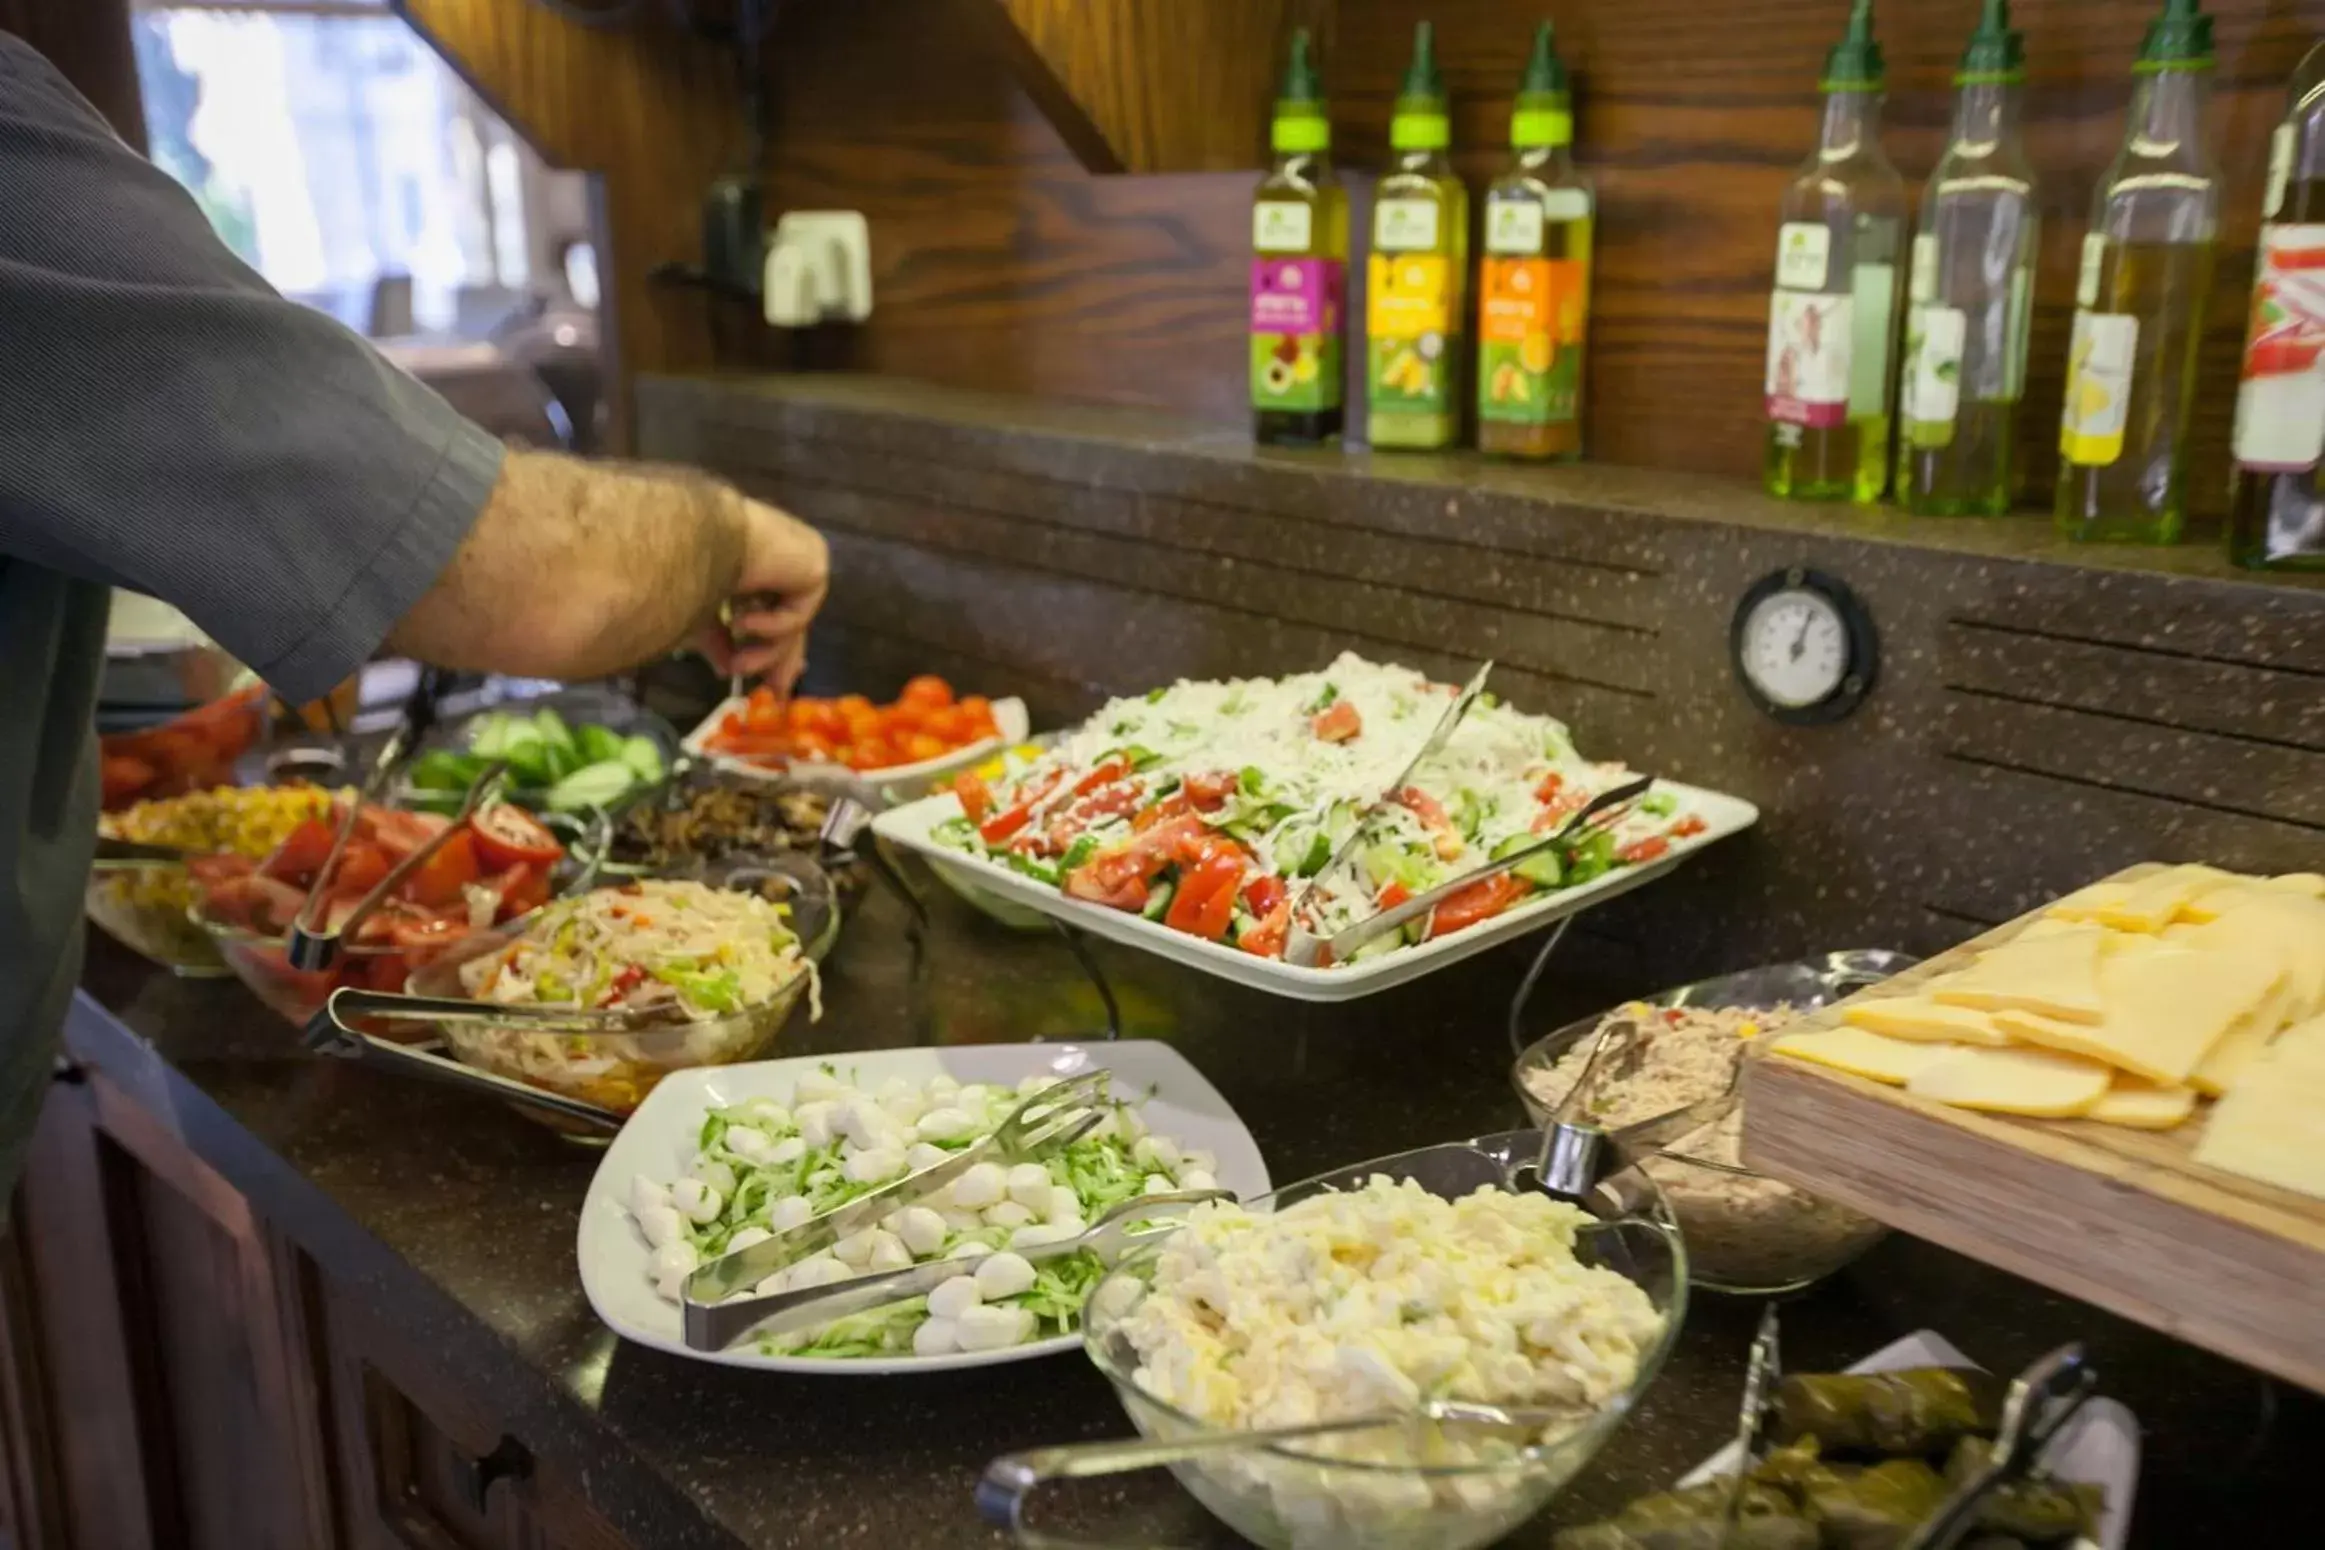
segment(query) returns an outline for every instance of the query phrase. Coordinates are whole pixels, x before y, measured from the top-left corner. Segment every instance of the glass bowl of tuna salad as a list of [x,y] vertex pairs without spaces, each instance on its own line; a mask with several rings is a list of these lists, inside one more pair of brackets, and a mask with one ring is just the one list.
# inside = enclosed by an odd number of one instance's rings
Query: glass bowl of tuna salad
[[[1560,1028],[1527,1046],[1513,1068],[1513,1083],[1531,1118],[1541,1124],[1581,1077],[1597,1030],[1614,1020],[1636,1020],[1643,1030],[1624,1068],[1595,1083],[1590,1117],[1610,1129],[1643,1122],[1725,1092],[1738,1081],[1748,1052],[1797,1018],[1908,968],[1917,960],[1902,953],[1873,949],[1837,952],[1812,960],[1765,966],[1665,991]],[[1742,1165],[1739,1148],[1744,1115],[1741,1103],[1721,1120],[1668,1145],[1645,1169],[1663,1191],[1685,1235],[1692,1284],[1700,1289],[1744,1295],[1776,1295],[1803,1290],[1856,1260],[1888,1231],[1880,1221]]]

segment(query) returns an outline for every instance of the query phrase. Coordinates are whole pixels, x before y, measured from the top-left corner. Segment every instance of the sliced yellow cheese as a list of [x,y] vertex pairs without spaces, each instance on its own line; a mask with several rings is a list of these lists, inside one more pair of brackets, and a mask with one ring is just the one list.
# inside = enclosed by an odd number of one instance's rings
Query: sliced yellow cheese
[[2018,931],[2013,940],[2025,941],[2084,929],[2090,922],[2045,913],[2031,921]]
[[1842,1009],[1842,1018],[1848,1025],[1892,1038],[1920,1042],[1951,1042],[1992,1047],[2007,1046],[2012,1040],[1994,1024],[1992,1014],[1970,1007],[1947,1005],[1922,996],[1888,998],[1850,1003]]
[[2168,868],[2132,883],[2120,899],[2100,906],[2093,914],[2099,922],[2120,930],[2153,933],[2172,923],[2184,909],[2210,891],[2245,881],[2236,874],[2201,864],[2186,864]]
[[2287,1023],[2295,1020],[2291,1012],[2298,991],[2290,976],[2282,977],[2268,995],[2238,1019],[2202,1059],[2188,1078],[2189,1085],[2206,1096],[2217,1097],[2225,1093],[2249,1062],[2260,1053]]
[[2325,1197],[2325,1018],[2287,1030],[2276,1043],[2248,1066],[2229,1093],[2215,1107],[2193,1155],[2200,1164],[2314,1196]]
[[2032,939],[2019,938],[1982,953],[1969,967],[1928,982],[1926,992],[1940,1003],[1992,1011],[2016,1009],[2064,1020],[2097,1023],[2106,1011],[2098,978],[2101,947],[2107,933],[2094,926]]
[[1998,1011],[1995,1022],[2006,1032],[2025,1042],[2113,1065],[2157,1084],[2182,1085],[2233,1023],[2259,1003],[2281,977],[2274,961],[2252,953],[2174,945],[2154,951],[2110,956],[2101,963],[2099,977],[2105,993],[2106,1017],[2094,1025],[2014,1009]]
[[2305,872],[2279,875],[2265,880],[2263,886],[2288,891],[2313,898],[2325,899],[2325,874],[2314,872]]
[[2158,1086],[2117,1072],[2110,1087],[2083,1117],[2099,1122],[2130,1128],[2160,1130],[2173,1128],[2184,1122],[2193,1111],[2198,1093],[2190,1086]]
[[2289,1017],[2298,1021],[2325,1010],[2325,902],[2280,890],[2237,890],[2218,917],[2181,935],[2181,941],[2232,948],[2250,947],[2273,955],[2295,986]]
[[2100,881],[2088,885],[2053,902],[2042,910],[2042,916],[2070,922],[2088,922],[2096,919],[2099,911],[2119,903],[2128,893],[2131,885],[2112,881]]
[[1776,1051],[1890,1085],[1905,1085],[1918,1070],[1949,1053],[1955,1046],[1912,1042],[1888,1038],[1856,1028],[1842,1026],[1783,1035],[1772,1046]]
[[2180,911],[2175,926],[2166,928],[2165,936],[2188,925],[2208,924],[2255,893],[2275,894],[2282,891],[2268,887],[2263,879],[2239,878],[2234,884],[2213,889],[2188,902]]
[[1910,1094],[1958,1107],[2044,1118],[2072,1117],[2088,1112],[2108,1093],[2113,1074],[2105,1064],[2042,1050],[1958,1047],[1914,1071],[1904,1085]]

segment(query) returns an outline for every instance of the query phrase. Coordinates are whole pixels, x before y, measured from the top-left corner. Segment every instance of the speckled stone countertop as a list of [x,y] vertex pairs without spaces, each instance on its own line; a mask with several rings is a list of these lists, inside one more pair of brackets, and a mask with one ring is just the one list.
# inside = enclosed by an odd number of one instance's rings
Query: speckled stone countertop
[[[973,1514],[972,1488],[985,1461],[1012,1448],[1129,1433],[1107,1387],[1078,1355],[926,1379],[801,1378],[719,1369],[620,1344],[590,1313],[573,1272],[573,1228],[595,1158],[490,1102],[299,1054],[290,1031],[234,984],[177,982],[98,937],[69,1035],[71,1052],[145,1105],[415,1347],[430,1352],[551,1469],[586,1482],[591,1502],[631,1543],[657,1548],[860,1544],[888,1549],[1002,1544]],[[1785,1356],[1794,1371],[1840,1366],[1906,1332],[1932,1326],[1987,1365],[2010,1370],[2064,1339],[2085,1339],[2105,1385],[2139,1413],[2147,1446],[2133,1544],[2293,1543],[2325,1451],[2325,1402],[1925,1244],[1893,1237],[1852,1269],[1786,1309]],[[1119,994],[1128,1035],[1170,1040],[1210,1076],[1252,1128],[1278,1181],[1382,1153],[1519,1124],[1502,1013],[1527,959],[1521,945],[1348,1008],[1272,1001],[1103,944],[1094,950]],[[797,1029],[785,1053],[1085,1035],[1100,1024],[1099,1000],[1058,940],[1006,932],[931,887],[934,928],[916,951],[900,903],[875,889],[831,958],[822,1023]],[[1565,1498],[1511,1543],[1543,1546],[1554,1527],[1671,1480],[1730,1433],[1756,1303],[1698,1296],[1674,1358],[1638,1413]],[[1231,1543],[1164,1475],[1068,1487],[1048,1507],[1047,1525],[1163,1545]],[[1535,1033],[1653,986],[1593,980],[1594,951],[1579,933],[1528,1019]]]

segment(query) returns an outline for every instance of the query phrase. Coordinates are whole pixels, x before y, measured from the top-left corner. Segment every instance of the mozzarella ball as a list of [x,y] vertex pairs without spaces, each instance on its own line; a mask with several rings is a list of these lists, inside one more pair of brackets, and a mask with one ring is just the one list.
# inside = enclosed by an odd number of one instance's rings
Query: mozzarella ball
[[1211,1190],[1219,1187],[1215,1176],[1210,1172],[1201,1168],[1185,1168],[1180,1171],[1178,1182],[1179,1188],[1188,1191]]
[[721,1191],[699,1179],[689,1178],[676,1181],[672,1188],[672,1205],[683,1215],[697,1224],[706,1224],[717,1219],[725,1202]]
[[1002,1202],[1007,1190],[1007,1173],[999,1164],[980,1163],[974,1165],[953,1182],[949,1189],[954,1203],[959,1209],[977,1211]]
[[675,1279],[681,1280],[699,1265],[699,1256],[691,1242],[675,1241],[657,1248],[649,1258],[648,1266],[649,1274],[659,1282]]
[[947,1073],[940,1072],[929,1079],[924,1090],[932,1101],[940,1101],[949,1098],[960,1090],[961,1084]]
[[982,1215],[984,1223],[990,1226],[1014,1229],[1031,1224],[1036,1219],[1030,1210],[1013,1200],[1005,1200],[985,1209]]
[[983,1229],[986,1225],[980,1213],[954,1208],[948,1208],[939,1213],[949,1232],[956,1233],[972,1233]]
[[963,1352],[1004,1349],[1024,1342],[1031,1337],[1036,1326],[1036,1316],[1029,1310],[1013,1306],[996,1306],[981,1304],[967,1310],[956,1323],[955,1337]]
[[1079,1220],[1067,1225],[1039,1222],[1015,1229],[1010,1235],[1009,1243],[1012,1250],[1043,1246],[1077,1236],[1084,1230]]
[[732,1193],[736,1183],[736,1176],[732,1168],[725,1163],[706,1156],[698,1159],[690,1171],[693,1178],[724,1196]]
[[885,1231],[875,1232],[865,1267],[870,1272],[886,1272],[908,1268],[913,1262],[913,1255],[895,1234]]
[[752,1162],[762,1161],[772,1149],[773,1142],[765,1132],[747,1125],[729,1125],[723,1134],[722,1143],[727,1150],[737,1156]]
[[642,1218],[648,1210],[658,1207],[666,1207],[671,1203],[668,1188],[642,1174],[637,1174],[631,1181],[628,1197],[629,1208],[634,1216]]
[[684,1219],[672,1205],[659,1205],[642,1212],[638,1218],[640,1228],[650,1246],[657,1249],[684,1237]]
[[764,1160],[768,1166],[786,1166],[804,1156],[808,1148],[805,1140],[800,1135],[790,1135],[774,1143]]
[[836,1112],[833,1118],[834,1129],[854,1146],[861,1149],[886,1147],[898,1128],[895,1123],[876,1103],[859,1099],[850,1102]]
[[856,1183],[878,1183],[902,1174],[905,1170],[905,1157],[902,1149],[886,1146],[859,1151],[848,1157],[844,1171],[849,1181]]
[[975,1275],[978,1292],[989,1301],[1019,1295],[1032,1287],[1036,1279],[1034,1267],[1022,1256],[1013,1252],[1001,1251],[979,1259]]
[[779,1294],[787,1290],[789,1286],[789,1268],[775,1272],[762,1279],[753,1289],[753,1296],[769,1296]]
[[1180,1160],[1179,1148],[1167,1137],[1150,1134],[1141,1138],[1132,1148],[1133,1159],[1152,1170],[1168,1172],[1176,1168]]
[[789,1268],[786,1290],[796,1292],[851,1278],[851,1268],[827,1252],[815,1255],[801,1261]]
[[967,1139],[976,1133],[979,1123],[963,1110],[951,1105],[929,1109],[917,1117],[914,1133],[923,1141],[954,1141]]
[[982,1300],[977,1284],[971,1275],[965,1273],[948,1278],[928,1294],[928,1305],[931,1315],[956,1320],[962,1313]]
[[831,1144],[833,1138],[835,1105],[828,1100],[815,1100],[800,1104],[794,1111],[793,1119],[799,1127],[800,1135],[808,1149],[821,1149]]
[[1118,1133],[1125,1143],[1134,1143],[1147,1134],[1147,1126],[1137,1109],[1125,1106],[1115,1111],[1115,1122]]
[[945,1162],[951,1154],[944,1149],[924,1141],[916,1141],[906,1150],[906,1164],[909,1172],[917,1173]]
[[756,1126],[772,1134],[787,1130],[792,1124],[790,1112],[784,1105],[770,1097],[761,1096],[748,1100],[741,1108]]
[[1080,1198],[1074,1189],[1065,1185],[1055,1185],[1050,1189],[1048,1199],[1044,1206],[1036,1208],[1038,1213],[1053,1223],[1071,1218],[1078,1223],[1082,1218],[1082,1207]]
[[798,1106],[814,1101],[829,1101],[839,1093],[842,1085],[834,1075],[819,1068],[810,1070],[799,1077],[794,1087],[793,1100],[795,1111]]
[[773,1234],[755,1224],[741,1228],[729,1237],[724,1252],[728,1254],[737,1253],[769,1240]]
[[994,1253],[992,1245],[976,1239],[964,1239],[947,1250],[944,1257],[948,1259],[977,1259]]
[[913,1206],[897,1212],[890,1218],[891,1228],[906,1249],[915,1256],[934,1255],[950,1232],[943,1218],[935,1211],[923,1206]]
[[954,1353],[958,1349],[956,1327],[953,1320],[933,1317],[925,1320],[916,1328],[913,1339],[914,1355],[928,1357]]
[[1007,1184],[1008,1197],[1038,1216],[1048,1214],[1052,1183],[1049,1173],[1043,1165],[1029,1162],[1016,1165],[1009,1170]]
[[805,1196],[794,1195],[785,1197],[776,1202],[770,1212],[770,1226],[777,1231],[787,1231],[802,1225],[812,1218],[814,1214],[812,1205]]
[[1177,1191],[1178,1185],[1166,1174],[1157,1172],[1148,1174],[1145,1179],[1141,1191],[1142,1195],[1155,1195],[1173,1193]]
[[840,1237],[832,1245],[829,1251],[831,1255],[842,1263],[851,1267],[860,1267],[865,1264],[871,1251],[873,1238],[878,1228],[857,1230]]
[[1194,1148],[1182,1151],[1179,1167],[1181,1171],[1190,1168],[1215,1173],[1217,1166],[1216,1155],[1208,1149]]

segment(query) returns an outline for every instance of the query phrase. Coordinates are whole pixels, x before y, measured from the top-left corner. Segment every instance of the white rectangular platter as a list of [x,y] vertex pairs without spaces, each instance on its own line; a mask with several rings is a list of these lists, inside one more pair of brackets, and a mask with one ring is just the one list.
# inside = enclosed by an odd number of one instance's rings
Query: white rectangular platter
[[[2060,1480],[2100,1486],[2105,1495],[2097,1546],[2087,1539],[2078,1540],[2073,1550],[2122,1550],[2127,1540],[2140,1465],[2141,1437],[2136,1417],[2122,1402],[2099,1395],[2088,1401],[2045,1450],[2040,1463]],[[1977,1365],[1936,1331],[1921,1330],[1896,1341],[1847,1368],[1848,1373],[1865,1374],[1934,1366],[1966,1368]],[[1740,1461],[1737,1445],[1732,1442],[1677,1482],[1682,1487],[1694,1487],[1734,1472]]]
[[894,1077],[920,1084],[941,1073],[960,1081],[1011,1086],[1035,1074],[1061,1079],[1101,1068],[1114,1074],[1118,1096],[1149,1094],[1139,1111],[1154,1134],[1215,1154],[1218,1184],[1246,1200],[1268,1192],[1273,1186],[1251,1133],[1215,1088],[1171,1046],[1148,1040],[1107,1043],[946,1046],[867,1051],[684,1070],[658,1084],[608,1147],[585,1197],[576,1241],[582,1288],[600,1318],[622,1338],[673,1354],[722,1365],[827,1376],[885,1375],[937,1371],[1028,1359],[1080,1348],[1080,1335],[1066,1335],[996,1351],[924,1357],[845,1359],[766,1355],[743,1346],[711,1354],[684,1345],[679,1307],[659,1297],[647,1272],[649,1249],[625,1205],[631,1182],[639,1173],[660,1181],[683,1174],[694,1155],[705,1111],[765,1096],[788,1105],[799,1076],[827,1063],[863,1087]]
[[1005,749],[1026,742],[1030,736],[1030,713],[1023,700],[1012,696],[993,700],[992,709],[999,734],[931,759],[858,773],[838,764],[799,763],[780,770],[710,750],[708,740],[729,714],[745,705],[745,698],[733,697],[723,702],[681,740],[684,751],[722,771],[748,780],[777,781],[802,775],[835,773],[861,779],[879,788],[919,789],[926,782],[969,769]]
[[1751,826],[1759,816],[1755,805],[1724,793],[1661,781],[1658,787],[1680,798],[1680,812],[1701,816],[1704,832],[1675,842],[1668,853],[1655,861],[1610,872],[1587,884],[1540,895],[1472,928],[1347,966],[1308,969],[1195,937],[1134,914],[1074,899],[997,862],[940,844],[931,834],[937,825],[961,814],[957,798],[947,791],[889,810],[873,822],[878,836],[946,864],[987,891],[1069,925],[1257,990],[1308,1002],[1341,1003],[1389,989],[1580,912],[1664,875],[1701,848]]

